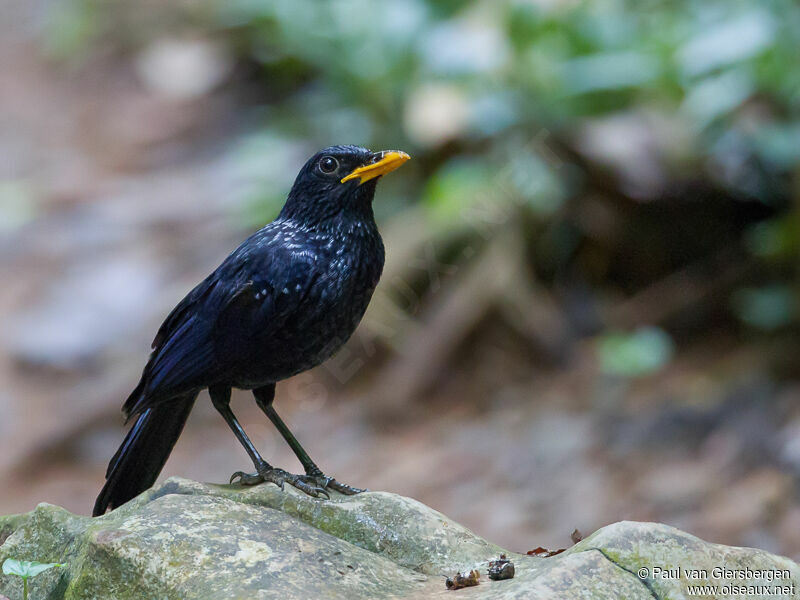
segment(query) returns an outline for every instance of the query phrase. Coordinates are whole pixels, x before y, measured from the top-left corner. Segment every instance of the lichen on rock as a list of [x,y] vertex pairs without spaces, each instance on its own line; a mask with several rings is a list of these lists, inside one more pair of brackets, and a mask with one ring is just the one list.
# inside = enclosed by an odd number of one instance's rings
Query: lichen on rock
[[[639,576],[640,568],[683,566],[702,569],[720,566],[781,570],[791,575],[785,583],[800,590],[800,570],[794,562],[762,551],[713,545],[665,525],[623,522],[599,530],[562,554],[549,558],[538,558],[509,552],[481,538],[436,511],[412,499],[377,491],[350,497],[334,494],[330,501],[310,498],[289,487],[284,492],[269,484],[250,488],[204,484],[173,477],[108,515],[94,519],[73,515],[58,507],[42,504],[29,514],[0,517],[0,562],[6,558],[67,563],[63,569],[49,571],[30,580],[31,597],[51,600],[160,598],[186,600],[216,598],[430,598],[455,594],[484,598],[535,598],[641,599],[684,597],[691,580]],[[485,573],[489,561],[504,552],[515,564],[515,577],[501,582],[482,578],[480,585],[456,591],[446,590],[443,574],[477,569]],[[21,598],[21,581],[0,575],[0,593],[14,600]]]

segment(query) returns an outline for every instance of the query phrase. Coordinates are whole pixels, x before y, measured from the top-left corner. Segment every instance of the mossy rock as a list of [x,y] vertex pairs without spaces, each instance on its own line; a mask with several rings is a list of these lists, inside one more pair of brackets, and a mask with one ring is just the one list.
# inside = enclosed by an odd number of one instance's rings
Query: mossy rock
[[[688,584],[800,586],[800,568],[790,560],[757,550],[713,545],[662,524],[622,522],[605,527],[567,551],[548,559],[508,553],[419,502],[389,493],[371,492],[352,497],[335,495],[329,501],[310,498],[288,487],[284,492],[269,484],[250,488],[205,484],[173,478],[106,516],[94,519],[75,515],[46,503],[30,513],[0,518],[0,562],[7,558],[66,563],[65,567],[52,569],[30,580],[30,599],[156,599],[365,598],[429,598],[433,597],[528,598],[645,599],[686,597]],[[504,552],[515,562],[516,574],[512,580],[490,581],[486,576],[487,562]],[[478,586],[455,591],[446,590],[444,575],[475,568],[483,573]],[[0,575],[0,593],[14,600],[21,598],[21,580]],[[736,580],[735,575],[746,568],[759,573],[749,581]],[[727,577],[714,577],[714,569],[728,569]],[[761,594],[761,598],[792,596]],[[706,579],[693,577],[706,570]]]

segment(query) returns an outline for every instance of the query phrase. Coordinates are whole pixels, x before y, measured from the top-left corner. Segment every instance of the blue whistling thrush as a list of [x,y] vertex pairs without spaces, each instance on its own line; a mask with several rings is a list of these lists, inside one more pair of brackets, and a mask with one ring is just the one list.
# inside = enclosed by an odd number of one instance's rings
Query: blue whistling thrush
[[[328,496],[327,489],[350,495],[362,491],[324,475],[274,410],[275,383],[318,365],[337,351],[352,334],[363,315],[381,275],[385,251],[373,216],[372,203],[379,177],[401,166],[410,157],[402,151],[373,152],[357,146],[332,146],[317,153],[301,168],[279,217],[249,237],[175,307],[158,330],[142,378],[125,403],[122,412],[135,422],[108,466],[105,483],[95,503],[93,515],[100,515],[125,503],[154,483],[180,434],[201,389],[208,388],[211,400],[246,450],[255,467],[255,473],[235,472],[230,479],[247,486],[269,481],[283,487],[285,482],[314,497]],[[230,394],[233,387],[252,390],[256,402],[285,439],[304,467],[304,475],[295,475],[269,465],[257,451],[230,408]]]

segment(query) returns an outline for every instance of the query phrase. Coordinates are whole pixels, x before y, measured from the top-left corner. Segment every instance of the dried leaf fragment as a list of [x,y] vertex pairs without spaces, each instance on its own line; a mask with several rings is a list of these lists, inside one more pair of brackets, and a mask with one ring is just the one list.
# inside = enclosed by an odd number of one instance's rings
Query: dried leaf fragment
[[446,580],[446,588],[449,590],[457,590],[466,587],[475,586],[479,584],[480,572],[474,569],[465,575],[463,575],[459,572],[453,577],[448,577]]
[[545,558],[557,555],[565,551],[564,548],[552,551],[540,546],[535,549],[527,551],[527,555]]

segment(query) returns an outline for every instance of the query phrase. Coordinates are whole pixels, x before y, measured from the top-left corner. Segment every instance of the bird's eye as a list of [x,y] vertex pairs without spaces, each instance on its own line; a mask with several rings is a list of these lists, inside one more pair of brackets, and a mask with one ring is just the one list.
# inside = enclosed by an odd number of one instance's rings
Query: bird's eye
[[320,160],[319,165],[320,170],[324,173],[328,174],[333,173],[337,169],[339,165],[338,161],[334,158],[330,156],[325,156]]

